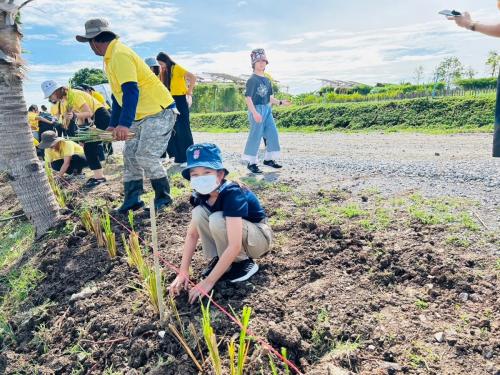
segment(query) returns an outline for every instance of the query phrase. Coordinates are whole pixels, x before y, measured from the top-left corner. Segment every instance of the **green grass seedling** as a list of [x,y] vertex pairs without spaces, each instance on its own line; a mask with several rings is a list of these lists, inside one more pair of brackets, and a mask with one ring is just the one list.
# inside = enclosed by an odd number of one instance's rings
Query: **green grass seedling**
[[46,159],[45,164],[45,170],[49,183],[50,186],[55,196],[57,202],[61,208],[65,208],[66,206],[67,199],[67,195],[59,186],[55,179],[53,172],[53,170],[48,161]]
[[235,362],[235,356],[236,352],[235,345],[235,341],[233,337],[230,342],[228,346],[228,350],[230,358],[230,365],[231,375],[243,375],[245,367],[245,363],[247,358],[250,345],[249,342],[250,339],[247,336],[247,330],[249,325],[251,313],[251,308],[246,305],[243,309],[242,317],[241,321],[242,325],[239,338],[238,355],[236,363]]
[[[143,287],[145,291],[148,296],[151,303],[156,312],[159,313],[160,302],[158,298],[158,291],[156,281],[156,271],[152,268],[151,268],[146,264],[142,267],[144,267],[144,274],[145,276],[143,280]],[[163,278],[160,270],[160,276],[163,283]]]
[[112,230],[109,212],[105,210],[101,219],[102,226],[104,229],[104,238],[106,247],[109,255],[111,259],[115,258],[117,254],[117,250],[115,234]]
[[208,303],[206,307],[201,303],[202,315],[202,324],[203,334],[207,347],[209,351],[209,355],[213,369],[216,375],[222,375],[222,365],[221,358],[219,352],[217,340],[211,323],[210,310],[210,304]]
[[128,244],[126,244],[125,237],[126,236],[122,235],[122,240],[124,244],[124,248],[127,256],[127,260],[130,266],[135,266],[139,273],[143,279],[147,276],[147,269],[142,250],[139,240],[139,235],[134,231],[129,234]]

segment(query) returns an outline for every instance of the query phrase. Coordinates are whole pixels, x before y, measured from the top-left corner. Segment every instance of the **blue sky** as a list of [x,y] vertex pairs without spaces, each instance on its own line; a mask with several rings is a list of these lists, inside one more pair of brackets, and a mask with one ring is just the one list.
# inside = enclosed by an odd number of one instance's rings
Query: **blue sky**
[[28,64],[28,77],[24,86],[28,103],[44,103],[39,84],[46,79],[53,79],[65,83],[77,69],[84,67],[102,67],[102,60],[93,54],[87,44],[77,43],[73,36],[83,32],[85,20],[99,16],[107,18],[115,31],[143,57],[154,56],[159,51],[166,51],[179,63],[194,73],[221,72],[238,75],[250,73],[249,52],[253,47],[265,47],[270,61],[269,72],[293,93],[315,90],[321,86],[318,78],[350,80],[366,83],[412,81],[417,66],[423,65],[427,80],[431,77],[433,69],[439,61],[448,56],[458,56],[466,66],[472,66],[480,76],[486,75],[485,60],[489,50],[500,50],[500,39],[490,38],[458,28],[436,12],[451,6],[458,10],[469,10],[477,20],[500,23],[500,13],[494,0],[403,0],[313,0],[309,1],[285,0],[188,0],[178,1],[156,0],[36,0],[23,10],[25,60]]

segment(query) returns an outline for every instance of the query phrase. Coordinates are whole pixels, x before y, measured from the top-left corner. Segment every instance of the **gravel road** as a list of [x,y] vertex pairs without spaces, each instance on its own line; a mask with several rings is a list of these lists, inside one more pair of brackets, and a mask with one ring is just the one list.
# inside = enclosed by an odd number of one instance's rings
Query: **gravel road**
[[[491,157],[492,136],[488,134],[431,135],[404,133],[387,134],[377,133],[358,134],[326,133],[302,134],[298,133],[282,133],[281,138],[284,168],[278,172],[264,166],[266,180],[282,179],[288,181],[293,180],[299,188],[306,190],[322,187],[340,186],[356,191],[368,188],[378,188],[385,196],[419,189],[425,196],[452,196],[469,198],[480,202],[479,212],[482,218],[490,228],[500,228],[500,159]],[[194,133],[195,142],[213,142],[219,145],[223,151],[226,162],[230,168],[246,175],[247,169],[240,163],[240,156],[246,140],[246,133],[215,134],[211,133]]]

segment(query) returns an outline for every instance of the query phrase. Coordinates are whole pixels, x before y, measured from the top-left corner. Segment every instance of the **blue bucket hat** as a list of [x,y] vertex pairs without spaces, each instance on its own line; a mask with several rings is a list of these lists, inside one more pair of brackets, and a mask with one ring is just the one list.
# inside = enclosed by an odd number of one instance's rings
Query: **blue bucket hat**
[[221,151],[217,145],[209,143],[202,143],[200,144],[195,144],[189,147],[186,152],[187,158],[187,166],[181,173],[185,179],[190,180],[190,169],[198,167],[203,167],[216,170],[224,170],[226,175],[230,172],[223,165],[221,154]]

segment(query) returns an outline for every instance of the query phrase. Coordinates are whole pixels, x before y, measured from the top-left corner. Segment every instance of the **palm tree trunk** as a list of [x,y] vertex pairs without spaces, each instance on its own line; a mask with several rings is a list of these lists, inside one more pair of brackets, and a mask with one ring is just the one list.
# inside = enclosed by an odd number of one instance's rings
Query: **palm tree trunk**
[[57,222],[59,208],[49,184],[42,163],[38,160],[34,146],[30,128],[27,122],[27,113],[22,84],[23,78],[22,63],[20,58],[21,52],[21,35],[18,26],[14,21],[18,8],[2,1],[0,3],[0,168],[7,172],[12,187],[15,192],[26,215],[35,227],[38,236],[42,235]]

